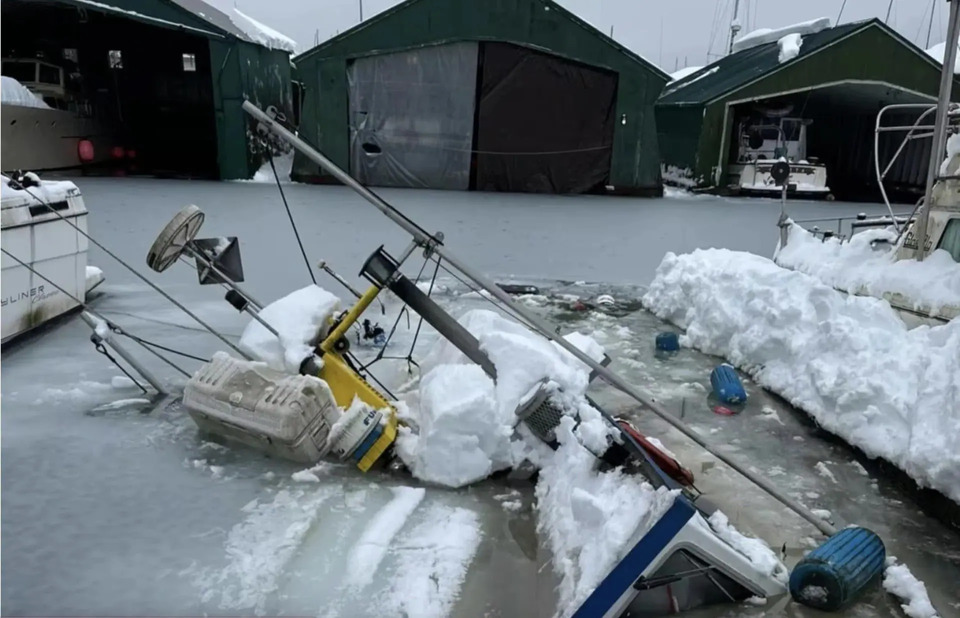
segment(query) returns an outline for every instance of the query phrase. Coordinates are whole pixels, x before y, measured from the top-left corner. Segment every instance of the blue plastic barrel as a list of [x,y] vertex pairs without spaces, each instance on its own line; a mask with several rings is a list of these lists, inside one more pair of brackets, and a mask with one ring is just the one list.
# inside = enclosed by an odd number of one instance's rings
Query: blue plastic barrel
[[679,350],[679,344],[678,335],[673,332],[663,332],[656,335],[655,345],[657,350],[666,351],[675,351]]
[[747,395],[739,377],[733,367],[728,364],[721,364],[713,370],[710,377],[712,388],[718,399],[724,403],[731,404],[744,403],[747,399]]
[[823,544],[805,557],[797,564],[790,576],[789,587],[791,595],[797,602],[819,610],[835,611],[846,607],[856,600],[882,574],[885,563],[885,547],[879,536],[866,528],[852,527],[843,530],[834,535]]

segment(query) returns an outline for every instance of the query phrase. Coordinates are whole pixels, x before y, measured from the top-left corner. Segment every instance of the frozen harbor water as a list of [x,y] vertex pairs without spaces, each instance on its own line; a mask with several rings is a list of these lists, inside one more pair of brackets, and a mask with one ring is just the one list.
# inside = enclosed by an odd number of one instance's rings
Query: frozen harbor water
[[[97,406],[140,396],[89,343],[89,330],[76,318],[4,351],[2,442],[4,457],[3,612],[13,615],[146,614],[235,614],[253,611],[291,615],[390,615],[405,597],[409,615],[551,615],[554,597],[547,555],[537,544],[530,486],[495,479],[458,492],[421,486],[412,479],[383,473],[368,477],[337,465],[293,478],[301,467],[203,441],[177,405],[147,416],[136,401],[112,409]],[[407,191],[385,191],[384,195],[427,229],[444,231],[449,246],[466,261],[493,275],[537,283],[555,292],[637,298],[665,252],[715,246],[772,254],[779,206],[769,201],[687,197],[657,200]],[[619,370],[677,411],[698,429],[786,487],[810,507],[827,509],[838,526],[854,522],[874,528],[927,585],[943,616],[960,616],[955,582],[960,581],[960,537],[918,511],[905,494],[865,462],[865,476],[851,450],[825,437],[789,406],[748,383],[752,403],[739,417],[718,417],[705,408],[708,373],[717,360],[688,350],[667,361],[652,356],[652,336],[666,325],[641,309],[617,316],[568,310],[561,304],[531,300],[544,315],[567,328],[598,332]],[[268,185],[120,179],[80,179],[89,210],[91,233],[146,273],[145,251],[165,222],[185,203],[196,203],[208,213],[203,235],[239,235],[248,288],[261,299],[273,299],[309,281],[274,187]],[[343,187],[285,186],[311,260],[325,259],[355,283],[360,264],[381,242],[394,254],[407,242],[405,235]],[[740,527],[786,546],[790,563],[816,538],[815,531],[610,390],[598,385],[596,396],[656,434],[698,475],[698,483]],[[103,254],[92,250],[90,262],[103,268],[108,281],[93,306],[140,336],[206,357],[221,346]],[[192,270],[179,266],[152,278],[226,333],[239,336],[245,322],[223,300],[219,288],[198,287]],[[882,212],[879,206],[812,203],[791,206],[798,219]],[[450,285],[438,299],[456,315],[485,303]],[[878,593],[849,614],[898,616],[897,604]],[[787,608],[732,606],[710,615],[806,612],[791,603]],[[377,373],[396,385],[406,380],[405,364],[396,362]],[[184,379],[151,359],[150,363],[175,389]],[[402,354],[412,337],[403,327],[394,345]],[[376,516],[388,522],[386,538],[372,532]],[[440,544],[434,526],[461,542]],[[343,296],[335,282],[318,274],[321,285]],[[563,284],[556,280],[605,282],[591,285]]]

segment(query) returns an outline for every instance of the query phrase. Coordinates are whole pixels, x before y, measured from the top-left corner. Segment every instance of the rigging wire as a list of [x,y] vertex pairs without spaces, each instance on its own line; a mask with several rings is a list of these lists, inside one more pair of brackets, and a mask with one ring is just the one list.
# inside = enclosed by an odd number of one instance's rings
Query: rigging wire
[[[40,273],[5,249],[0,247],[1,252],[29,270],[34,274],[52,285],[75,302],[86,311],[102,321],[114,332],[122,336],[133,337],[127,333],[118,325],[110,321],[101,314],[89,306],[85,301],[81,300],[44,275]],[[141,343],[144,348],[175,369],[184,375],[190,378],[190,374],[185,371],[161,354]]]
[[298,229],[295,222],[281,183],[275,167],[272,151],[268,148],[268,160],[285,209],[287,214],[306,267],[313,284],[317,284],[316,277],[312,269],[303,244],[300,237]]

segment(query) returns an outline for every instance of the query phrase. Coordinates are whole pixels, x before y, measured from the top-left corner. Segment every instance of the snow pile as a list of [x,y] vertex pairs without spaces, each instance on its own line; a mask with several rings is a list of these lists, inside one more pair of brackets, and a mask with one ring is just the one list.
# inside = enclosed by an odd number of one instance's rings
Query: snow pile
[[228,15],[233,23],[248,36],[251,40],[268,48],[296,53],[297,43],[288,37],[243,13],[235,7],[233,13]]
[[560,446],[557,451],[543,458],[536,488],[538,533],[545,536],[552,554],[554,570],[562,579],[558,590],[560,614],[565,616],[573,613],[618,562],[632,538],[636,542],[673,504],[677,491],[655,490],[639,476],[626,475],[618,470],[596,473],[596,457],[577,440],[573,419],[568,416],[562,419],[557,435]]
[[901,468],[921,485],[935,488],[960,503],[960,450],[956,449],[960,388],[960,319],[942,326],[907,329],[887,303],[876,299],[844,295],[805,274],[780,268],[770,260],[746,253],[711,249],[680,256],[668,252],[642,302],[657,315],[687,329],[680,343],[725,357],[752,375],[759,384],[776,392],[814,417],[820,425],[863,450],[870,457],[883,457]]
[[[942,42],[926,50],[926,53],[942,65],[946,54],[946,42]],[[955,60],[954,73],[960,73],[960,53],[958,53]],[[957,50],[960,50],[959,46]]]
[[[269,160],[265,161],[251,179],[240,179],[234,181],[236,182],[246,182],[276,184],[278,176],[281,183],[289,183],[293,163],[294,155],[293,151],[273,157],[273,168]],[[277,174],[274,174],[275,167]]]
[[802,38],[800,34],[794,32],[786,35],[778,40],[778,45],[779,51],[778,58],[778,62],[782,64],[791,60],[799,55],[802,42]]
[[882,584],[885,590],[905,602],[901,607],[906,615],[910,618],[937,618],[938,614],[930,600],[924,583],[916,579],[905,564],[896,564],[895,556],[888,556]]
[[704,66],[688,66],[669,74],[672,81],[678,81],[702,69]]
[[811,35],[831,27],[831,20],[828,16],[775,29],[763,28],[751,31],[733,42],[733,53],[761,45],[775,42],[790,34],[796,34],[802,36]]
[[[589,368],[559,346],[494,312],[475,309],[465,314],[459,322],[475,336],[497,369],[498,379],[495,383],[448,341],[440,339],[421,362],[424,374],[419,390],[420,406],[405,421],[417,430],[402,429],[398,439],[398,453],[417,478],[454,487],[458,487],[483,478],[493,472],[511,467],[524,457],[523,445],[513,440],[517,406],[544,380],[585,421],[581,430],[601,450],[606,448],[607,428],[599,414],[582,399],[588,383]],[[603,347],[585,335],[573,333],[566,339],[597,361],[603,357]]]
[[[670,94],[683,88],[707,76],[714,74],[719,70],[719,66],[715,66],[711,68],[695,74],[689,79],[684,78],[675,82],[670,82],[663,92],[661,96]],[[690,77],[689,75],[685,77]]]
[[0,76],[0,100],[3,104],[8,105],[27,107],[43,109],[52,109],[42,99],[42,98],[31,91],[14,78],[7,76]]
[[339,308],[339,299],[319,286],[310,285],[275,301],[262,309],[258,316],[280,334],[280,340],[256,320],[251,320],[246,327],[239,342],[240,347],[255,358],[265,362],[273,369],[297,373],[303,360],[313,353],[313,346],[330,316]]
[[[893,231],[876,229],[854,234],[847,243],[834,238],[822,241],[795,223],[790,223],[786,246],[778,247],[774,259],[779,265],[814,276],[826,285],[851,293],[879,297],[885,296],[892,301],[897,294],[897,305],[906,302],[909,308],[928,311],[950,318],[960,315],[960,265],[944,250],[935,250],[922,262],[911,260],[894,261],[895,255],[891,248],[897,236]],[[886,241],[878,246],[884,250],[874,250],[873,245],[877,240]]]
[[5,209],[14,206],[51,204],[55,202],[64,201],[71,197],[80,196],[79,190],[72,181],[42,181],[36,173],[28,172],[24,175],[39,184],[22,188],[15,188],[10,185],[11,180],[7,175],[2,175],[2,195]]

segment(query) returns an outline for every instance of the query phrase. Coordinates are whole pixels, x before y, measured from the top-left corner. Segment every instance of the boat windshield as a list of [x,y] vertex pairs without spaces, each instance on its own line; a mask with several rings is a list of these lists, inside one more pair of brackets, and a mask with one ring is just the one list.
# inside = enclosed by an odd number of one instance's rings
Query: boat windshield
[[947,251],[952,256],[955,261],[960,262],[960,218],[954,218],[948,222],[937,248]]

